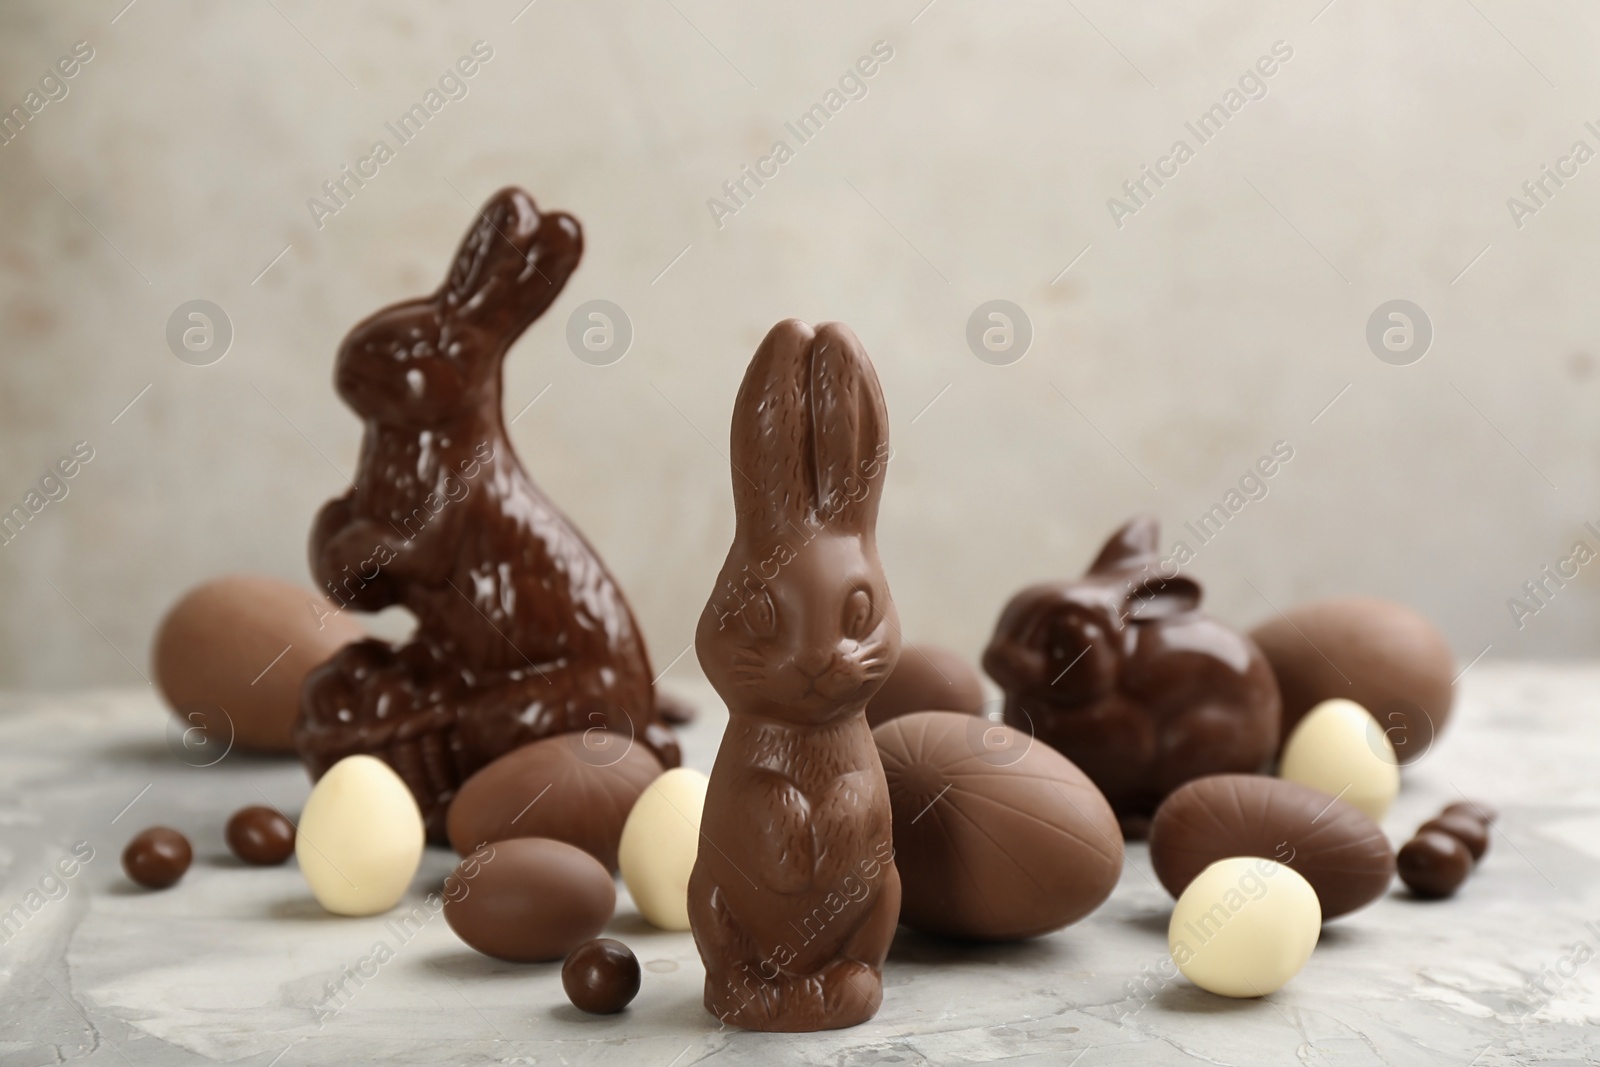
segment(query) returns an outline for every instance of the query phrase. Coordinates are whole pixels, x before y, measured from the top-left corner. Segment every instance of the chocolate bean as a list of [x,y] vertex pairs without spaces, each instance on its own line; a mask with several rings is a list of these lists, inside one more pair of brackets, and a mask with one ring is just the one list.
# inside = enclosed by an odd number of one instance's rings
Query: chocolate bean
[[1497,821],[1499,817],[1497,809],[1480,801],[1464,800],[1451,803],[1444,808],[1441,814],[1448,814],[1458,812],[1463,812],[1471,815],[1487,825],[1491,825]]
[[598,938],[580,945],[567,956],[562,969],[562,983],[569,1000],[582,1011],[597,1014],[609,1014],[621,1011],[635,998],[641,986],[640,965],[633,952],[621,942],[607,938]]
[[1377,823],[1354,806],[1299,783],[1258,775],[1218,775],[1195,780],[1175,791],[1156,812],[1150,835],[1150,856],[1156,875],[1175,898],[1208,866],[1224,858],[1246,856],[1272,859],[1300,873],[1316,891],[1324,920],[1348,913],[1376,900],[1387,888],[1395,871],[1395,853]]
[[147,888],[164,889],[178,882],[190,866],[192,859],[192,848],[187,838],[176,830],[159,826],[146,829],[135,836],[126,847],[122,856],[124,870],[132,881]]
[[1443,899],[1453,895],[1472,870],[1472,857],[1466,845],[1453,835],[1441,830],[1423,829],[1400,849],[1397,862],[1400,878],[1416,896],[1426,899]]
[[240,809],[227,822],[225,834],[228,847],[242,862],[258,866],[275,866],[284,863],[294,851],[296,833],[293,824],[279,812],[271,807],[256,805]]
[[1467,847],[1474,863],[1481,859],[1488,846],[1489,836],[1487,824],[1470,813],[1447,811],[1423,824],[1418,830],[1436,830],[1448,833],[1458,839]]

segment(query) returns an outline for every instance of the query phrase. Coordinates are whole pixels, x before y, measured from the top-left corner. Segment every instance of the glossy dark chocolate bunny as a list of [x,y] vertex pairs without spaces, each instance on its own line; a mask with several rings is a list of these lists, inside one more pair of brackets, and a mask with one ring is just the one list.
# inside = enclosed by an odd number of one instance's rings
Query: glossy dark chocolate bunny
[[1270,666],[1252,639],[1197,610],[1202,593],[1198,583],[1180,576],[1162,577],[1158,561],[1158,523],[1148,517],[1131,520],[1109,540],[1083,579],[1034,585],[1016,594],[1004,609],[982,663],[1006,693],[1004,720],[1051,745],[1078,765],[1106,795],[1129,837],[1145,837],[1151,815],[1164,797],[1186,781],[1209,774],[1261,771],[1277,749],[1281,699]]
[[654,715],[650,668],[643,641],[620,589],[577,529],[545,498],[521,467],[504,429],[501,398],[502,363],[511,345],[554,300],[581,258],[582,236],[577,220],[563,213],[541,214],[525,191],[509,187],[492,196],[467,234],[444,283],[433,294],[386,307],[351,329],[338,352],[335,379],[340,396],[366,421],[355,486],[319,511],[309,540],[312,571],[341,605],[361,612],[402,605],[418,619],[414,639],[400,648],[372,639],[348,646],[306,678],[295,742],[314,778],[350,753],[372,753],[393,764],[416,796],[433,838],[443,840],[445,810],[461,780],[513,747],[560,732],[608,727],[621,745],[636,737],[671,765],[677,762],[676,742]]
[[808,325],[789,319],[772,328],[749,365],[735,404],[731,437],[736,536],[696,634],[698,660],[731,711],[705,799],[701,845],[689,886],[690,923],[706,969],[705,1007],[730,1026],[766,1031],[810,1031],[855,1025],[872,1017],[882,1001],[882,966],[898,920],[901,884],[894,866],[890,806],[882,767],[863,709],[892,669],[901,651],[897,617],[876,548],[875,523],[889,455],[887,414],[875,373],[856,337],[841,324]]

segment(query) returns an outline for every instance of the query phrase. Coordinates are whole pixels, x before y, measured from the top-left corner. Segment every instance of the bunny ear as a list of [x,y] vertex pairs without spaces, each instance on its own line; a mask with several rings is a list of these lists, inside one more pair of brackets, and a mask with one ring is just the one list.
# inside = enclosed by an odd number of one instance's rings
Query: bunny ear
[[575,219],[562,213],[541,215],[532,197],[520,188],[508,187],[497,192],[485,204],[463,241],[438,296],[447,322],[500,333],[507,345],[554,301],[582,255],[582,233]]
[[752,359],[736,399],[731,437],[735,503],[741,532],[763,536],[830,526],[853,533],[872,533],[888,457],[887,414],[876,374],[854,334],[841,324],[826,324],[816,329],[796,319],[775,324]]
[[1124,570],[1135,569],[1156,561],[1159,554],[1158,540],[1159,532],[1158,520],[1151,516],[1139,516],[1129,521],[1108,540],[1087,573],[1093,575],[1113,574]]

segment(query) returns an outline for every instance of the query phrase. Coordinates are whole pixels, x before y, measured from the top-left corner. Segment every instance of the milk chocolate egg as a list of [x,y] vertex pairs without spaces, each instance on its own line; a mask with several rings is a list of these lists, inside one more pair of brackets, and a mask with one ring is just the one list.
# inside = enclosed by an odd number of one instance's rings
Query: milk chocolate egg
[[985,699],[983,687],[976,668],[956,652],[936,646],[907,644],[889,676],[867,705],[866,712],[869,724],[875,727],[891,719],[916,711],[939,710],[978,714],[982,711]]
[[1264,776],[1231,774],[1196,779],[1173,792],[1155,813],[1149,840],[1151,863],[1160,882],[1175,898],[1181,895],[1192,880],[1213,863],[1231,857],[1260,857],[1284,864],[1301,874],[1317,893],[1323,918],[1331,919],[1367,905],[1382,895],[1390,884],[1397,865],[1394,850],[1377,824],[1359,809],[1309,786]]
[[700,828],[710,778],[694,769],[678,767],[666,772],[647,785],[628,814],[618,847],[618,865],[621,876],[642,916],[651,924],[664,930],[689,931],[687,888],[700,846]]
[[1028,734],[977,716],[928,710],[892,719],[874,730],[891,799],[895,857],[902,884],[901,922],[927,933],[978,940],[1013,940],[1048,933],[1085,917],[1104,901],[1120,879],[1124,844],[1116,817],[1104,796],[1072,762]]
[[1447,641],[1431,623],[1409,607],[1377,598],[1353,597],[1311,602],[1268,620],[1250,633],[1273,667],[1282,696],[1283,716],[1282,738],[1287,739],[1302,716],[1322,701],[1339,696],[1359,703],[1374,716],[1390,740],[1402,765],[1425,754],[1451,714],[1455,663]]
[[598,934],[615,912],[616,892],[611,876],[594,856],[566,842],[543,838],[516,838],[487,845],[465,858],[444,886],[444,914],[449,925],[466,944],[483,954],[514,962],[555,961]]
[[1178,970],[1198,986],[1217,995],[1239,998],[1265,996],[1282,987],[1304,967],[1319,939],[1322,918],[1317,895],[1306,880],[1294,870],[1270,860],[1236,856],[1213,863],[1192,880],[1176,903],[1169,924],[1169,947]]
[[321,906],[336,914],[354,916],[376,915],[393,907],[407,890],[419,865],[424,843],[424,829],[420,811],[407,785],[387,764],[372,756],[354,755],[339,761],[317,782],[303,808],[295,841],[295,853],[302,873]]
[[253,575],[230,575],[210,580],[189,591],[170,609],[158,628],[152,655],[155,683],[186,730],[198,730],[220,743],[229,739],[241,749],[293,753],[292,729],[300,709],[300,690],[307,673],[346,644],[366,636],[362,628],[346,613],[309,589]]
[[447,828],[451,846],[463,856],[482,844],[520,837],[542,837],[565,841],[589,852],[610,870],[616,870],[618,845],[627,815],[646,786],[663,772],[658,760],[641,744],[636,744],[617,731],[595,730],[559,735],[516,748],[475,773],[460,788],[448,811]]
[[1279,777],[1319,789],[1331,796],[1338,796],[1378,820],[1386,814],[1399,791],[1398,757],[1387,735],[1366,709],[1352,701],[1335,698],[1320,703],[1299,721],[1284,747],[1279,764]]

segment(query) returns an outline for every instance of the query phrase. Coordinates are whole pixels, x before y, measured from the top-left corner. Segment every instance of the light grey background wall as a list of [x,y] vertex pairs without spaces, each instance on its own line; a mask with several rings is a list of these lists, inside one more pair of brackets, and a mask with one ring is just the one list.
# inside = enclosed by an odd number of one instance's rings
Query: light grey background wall
[[[881,543],[907,632],[978,654],[1001,603],[1026,580],[1076,573],[1120,520],[1151,510],[1176,541],[1280,440],[1294,456],[1189,565],[1216,613],[1244,624],[1306,598],[1365,591],[1412,602],[1443,625],[1460,656],[1586,656],[1600,644],[1599,563],[1587,566],[1518,629],[1506,601],[1600,525],[1596,278],[1600,260],[1600,161],[1576,162],[1574,142],[1600,151],[1600,10],[1579,3],[1461,0],[1117,4],[1111,1],[743,4],[704,0],[436,3],[28,1],[0,7],[0,106],[22,105],[50,66],[84,40],[94,55],[0,152],[0,506],[21,503],[46,469],[84,440],[95,456],[0,554],[0,685],[139,684],[153,626],[174,596],[207,575],[246,569],[302,580],[309,518],[353,468],[360,427],[330,389],[331,354],[348,326],[377,306],[433,287],[478,201],[510,182],[584,221],[589,251],[569,289],[510,357],[506,390],[517,446],[537,480],[579,522],[626,586],[661,665],[686,647],[732,529],[725,445],[730,404],[749,354],[777,318],[847,321],[873,354],[889,400],[897,452],[882,511]],[[314,221],[306,201],[370,146],[481,39],[493,56],[338,213]],[[599,367],[576,359],[563,338],[569,314],[592,298],[625,308],[636,336],[622,361]],[[233,325],[232,349],[209,367],[180,362],[164,338],[171,312],[193,298],[217,303]],[[989,299],[1012,300],[1031,320],[1032,346],[1018,362],[991,366],[968,348],[967,319]],[[1398,297],[1421,306],[1435,335],[1421,361],[1391,366],[1368,349],[1367,319]],[[879,42],[893,53],[807,144],[784,127],[819,101]],[[794,154],[739,210],[718,220],[706,202],[783,139]],[[1148,165],[1177,173],[1115,214],[1107,203]],[[1184,124],[1233,101],[1239,109],[1204,143]],[[1532,199],[1521,188],[1547,165],[1570,175]],[[1239,80],[1280,41],[1270,78]],[[1193,158],[1162,163],[1180,138]]]

